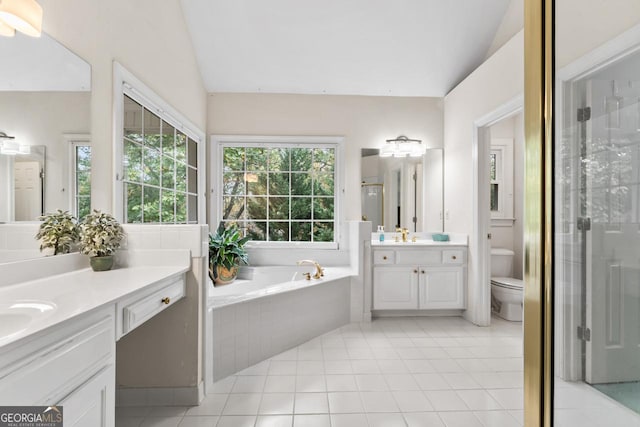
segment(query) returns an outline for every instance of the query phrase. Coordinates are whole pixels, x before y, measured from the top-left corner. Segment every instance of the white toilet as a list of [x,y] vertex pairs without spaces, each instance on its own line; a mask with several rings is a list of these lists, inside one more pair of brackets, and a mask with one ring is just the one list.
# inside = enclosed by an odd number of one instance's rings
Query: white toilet
[[492,311],[501,318],[511,321],[522,321],[523,313],[523,281],[512,277],[513,273],[513,264],[514,252],[510,250],[502,248],[491,248],[491,301]]

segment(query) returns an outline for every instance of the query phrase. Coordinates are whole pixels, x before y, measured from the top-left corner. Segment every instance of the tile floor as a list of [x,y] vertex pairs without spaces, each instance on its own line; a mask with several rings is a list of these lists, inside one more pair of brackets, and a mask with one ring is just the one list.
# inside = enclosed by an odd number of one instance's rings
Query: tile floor
[[351,324],[319,337],[216,383],[213,392],[197,407],[119,407],[116,412],[117,427],[232,427],[392,427],[396,426],[443,427],[514,427],[523,425],[522,358],[522,337],[521,324],[494,319],[490,328],[477,327],[460,318],[379,318],[370,323]]
[[[116,410],[116,427],[396,427],[507,427],[523,425],[523,394],[522,325],[493,318],[491,328],[476,327],[460,318],[389,318],[375,320],[371,323],[351,324],[324,335],[216,383],[213,391],[198,407],[121,407]],[[560,427],[640,427],[639,415],[584,383],[569,383],[556,378],[555,401],[555,424]]]

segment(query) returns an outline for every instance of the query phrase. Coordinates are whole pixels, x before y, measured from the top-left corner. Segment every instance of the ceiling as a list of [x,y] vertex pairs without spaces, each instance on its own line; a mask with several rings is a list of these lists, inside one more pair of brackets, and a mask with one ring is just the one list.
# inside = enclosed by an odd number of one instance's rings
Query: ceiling
[[336,0],[321,1],[299,0],[182,0],[183,11],[191,35],[205,85],[209,92],[247,92],[408,96],[444,96],[483,61],[509,4],[509,0]]
[[78,91],[82,92],[91,90],[91,69],[89,64],[44,32],[40,38],[29,37],[16,31],[15,37],[0,37],[0,52],[3,59],[0,69],[0,91]]

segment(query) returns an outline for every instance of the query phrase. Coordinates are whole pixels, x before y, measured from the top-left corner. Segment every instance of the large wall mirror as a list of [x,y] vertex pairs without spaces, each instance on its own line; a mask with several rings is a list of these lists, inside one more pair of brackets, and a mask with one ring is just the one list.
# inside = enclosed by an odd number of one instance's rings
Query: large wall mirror
[[385,231],[393,231],[400,226],[414,232],[431,231],[443,231],[444,224],[443,207],[443,149],[437,148],[427,149],[423,157],[380,157],[378,149],[364,148],[361,154],[361,198],[362,220],[372,221],[373,231],[377,230],[379,225],[383,225]]
[[35,39],[18,33],[14,38],[0,37],[0,50],[3,61],[0,67],[0,223],[19,221],[36,221],[41,214],[59,209],[69,211],[80,217],[90,209],[90,118],[91,72],[90,65],[47,34]]

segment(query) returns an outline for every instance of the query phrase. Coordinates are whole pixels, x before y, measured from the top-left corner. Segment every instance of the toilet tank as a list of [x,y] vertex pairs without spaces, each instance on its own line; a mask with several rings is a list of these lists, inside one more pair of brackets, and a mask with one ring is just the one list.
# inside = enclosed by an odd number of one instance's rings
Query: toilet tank
[[491,248],[491,277],[513,277],[513,264],[514,252],[508,249],[502,248]]

